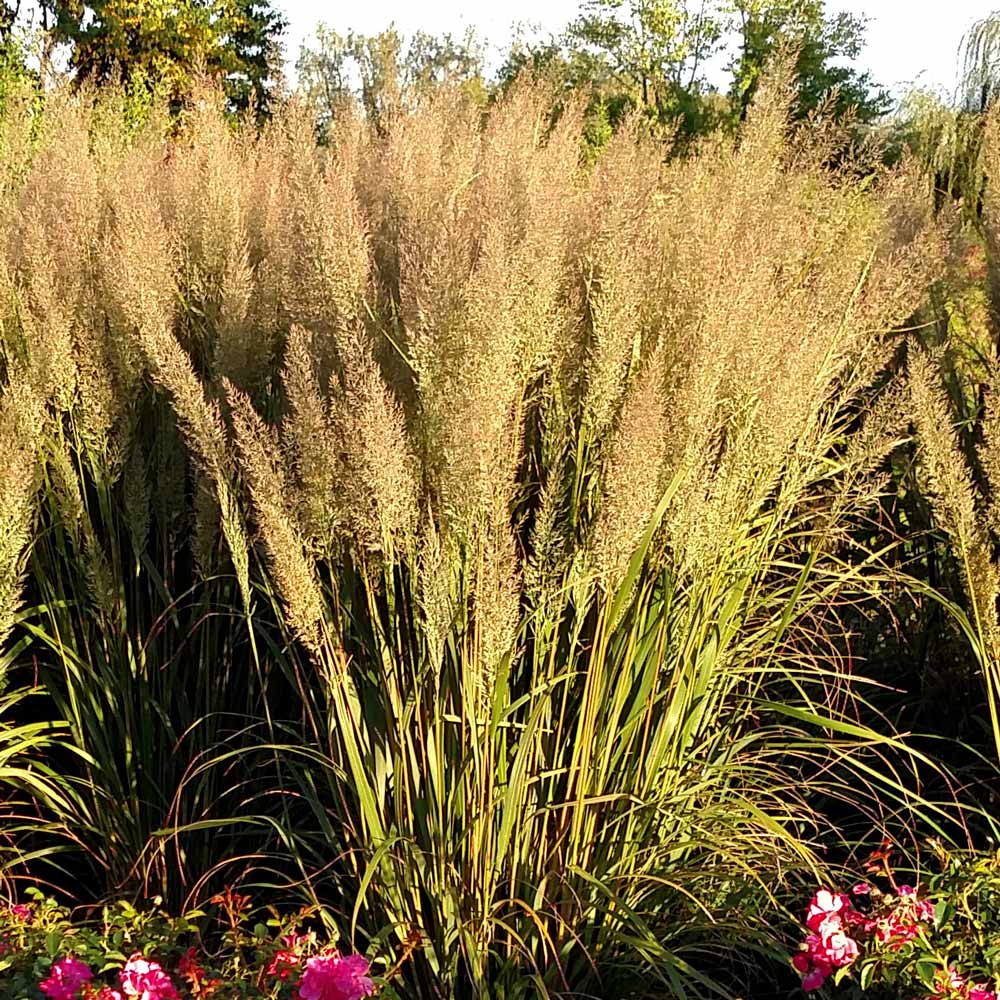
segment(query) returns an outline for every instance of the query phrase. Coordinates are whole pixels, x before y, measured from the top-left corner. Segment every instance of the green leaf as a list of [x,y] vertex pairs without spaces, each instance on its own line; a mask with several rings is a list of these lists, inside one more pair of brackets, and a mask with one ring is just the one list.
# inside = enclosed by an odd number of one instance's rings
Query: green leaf
[[939,965],[937,961],[933,959],[922,958],[917,960],[915,964],[915,968],[917,975],[923,984],[930,989],[933,989],[935,977],[939,971]]
[[63,939],[63,935],[59,930],[54,930],[47,933],[45,940],[45,946],[46,952],[49,957],[54,959],[58,955],[62,945]]
[[876,968],[873,962],[867,962],[861,966],[859,981],[859,985],[862,992],[868,989],[872,982]]

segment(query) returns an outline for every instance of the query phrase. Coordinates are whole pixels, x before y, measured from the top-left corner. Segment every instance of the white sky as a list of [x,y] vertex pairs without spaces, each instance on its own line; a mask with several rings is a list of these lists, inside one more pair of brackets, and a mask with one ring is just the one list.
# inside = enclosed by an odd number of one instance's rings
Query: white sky
[[[898,93],[913,81],[951,94],[956,85],[958,50],[962,36],[972,23],[1000,7],[998,0],[888,0],[826,0],[828,12],[847,11],[869,17],[868,46],[857,64],[871,71],[875,80]],[[460,36],[470,24],[486,42],[499,47],[512,33],[512,25],[523,21],[540,26],[544,33],[560,31],[575,15],[579,7],[577,0],[505,0],[499,3],[465,2],[458,0],[369,0],[348,5],[322,0],[276,0],[276,5],[284,10],[291,24],[286,41],[289,62],[294,64],[302,41],[312,35],[317,23],[322,21],[343,34],[351,30],[375,34],[393,22],[406,35],[419,28],[437,34],[447,31]]]

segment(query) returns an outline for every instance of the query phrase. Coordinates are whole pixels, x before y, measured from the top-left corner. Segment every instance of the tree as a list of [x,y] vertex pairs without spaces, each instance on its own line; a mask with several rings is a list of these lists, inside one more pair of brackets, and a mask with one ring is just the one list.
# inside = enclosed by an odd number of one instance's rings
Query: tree
[[47,0],[0,0],[0,49],[9,57],[16,52],[23,55],[29,38],[37,28],[46,33],[50,27],[51,12],[47,6]]
[[0,47],[6,48],[12,39],[14,29],[19,17],[22,0],[1,0],[0,5]]
[[924,91],[913,91],[905,97],[896,116],[894,137],[897,149],[910,151],[933,180],[936,206],[940,208],[950,202],[958,203],[963,219],[976,228],[982,224],[983,196],[987,182],[983,153],[988,109],[1000,96],[1000,11],[973,24],[961,42],[959,64],[960,73],[958,99],[954,105],[946,103],[936,94]]
[[459,82],[475,97],[485,101],[485,86],[483,82],[483,48],[471,31],[459,40],[448,33],[438,36],[419,31],[407,42],[393,26],[375,35],[353,33],[343,36],[321,23],[311,45],[303,45],[296,66],[300,87],[316,108],[321,130],[333,120],[344,102],[358,98],[372,122],[378,127],[405,95],[426,92],[448,81]]
[[760,77],[768,61],[781,46],[791,44],[798,50],[796,68],[799,92],[797,113],[803,117],[820,106],[832,90],[836,92],[835,112],[842,115],[852,108],[858,122],[868,124],[885,115],[892,105],[887,92],[875,86],[869,74],[841,64],[840,60],[855,60],[860,53],[864,42],[865,20],[848,14],[826,15],[824,0],[731,0],[729,7],[735,21],[738,37],[738,51],[730,67],[733,77],[731,94],[737,114],[742,120],[754,97]]
[[287,21],[272,5],[271,0],[226,0],[220,7],[218,18],[214,23],[217,38],[218,68],[225,73],[226,90],[232,109],[245,112],[252,105],[260,116],[266,116],[270,110],[272,87],[272,67],[280,62],[280,39],[287,28]]
[[462,38],[456,38],[450,33],[435,35],[421,31],[416,32],[411,39],[404,62],[404,72],[408,83],[418,89],[433,88],[447,81],[482,81],[485,50],[471,28]]
[[705,65],[719,46],[724,24],[706,0],[588,0],[580,17],[567,30],[565,44],[578,79],[588,76],[599,84],[603,99],[616,106],[640,106],[653,121],[664,122],[679,118],[686,132],[698,132],[704,129],[702,96],[708,89],[703,76]]
[[351,100],[352,90],[350,83],[351,62],[353,58],[350,38],[343,36],[322,23],[317,26],[312,45],[303,44],[296,65],[296,69],[300,90],[315,108],[321,131],[325,130],[344,102]]
[[403,51],[403,39],[393,25],[376,35],[351,35],[351,52],[360,80],[360,99],[368,118],[380,131],[395,110],[400,105],[406,84]]
[[12,29],[0,33],[0,108],[4,105],[11,93],[23,93],[26,86],[32,88],[37,87],[39,78],[38,73],[28,68],[26,51],[22,40]]
[[974,23],[963,39],[962,44],[961,91],[964,110],[975,113],[982,113],[1000,93],[1000,10]]
[[137,78],[162,84],[175,97],[184,91],[196,66],[223,80],[232,110],[241,112],[253,102],[261,112],[266,112],[269,98],[269,68],[286,21],[266,0],[72,0],[45,0],[55,14],[54,37],[71,46],[71,65],[79,79],[93,79],[100,82],[119,75],[128,82]]

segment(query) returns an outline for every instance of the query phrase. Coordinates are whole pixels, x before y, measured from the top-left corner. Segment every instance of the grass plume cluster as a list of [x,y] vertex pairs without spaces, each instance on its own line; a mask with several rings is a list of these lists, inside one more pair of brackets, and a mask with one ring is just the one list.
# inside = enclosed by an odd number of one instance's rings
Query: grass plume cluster
[[852,545],[852,530],[879,501],[883,460],[899,439],[894,331],[917,309],[945,254],[945,236],[908,170],[871,169],[865,186],[829,166],[843,139],[822,117],[793,129],[788,69],[775,66],[737,140],[710,140],[681,159],[634,121],[589,165],[581,155],[583,108],[527,83],[513,88],[485,117],[447,87],[373,127],[345,114],[321,149],[308,111],[292,102],[262,128],[229,124],[213,91],[196,93],[181,120],[123,115],[120,94],[53,93],[41,110],[9,97],[0,126],[0,433],[7,458],[0,476],[0,627],[13,669],[35,657],[67,774],[60,784],[36,769],[37,853],[70,872],[83,855],[105,889],[198,895],[237,869],[323,903],[360,947],[405,955],[394,988],[410,996],[695,995],[721,990],[718,956],[740,948],[774,949],[768,928],[788,880],[822,866],[814,849],[845,802],[888,827],[917,803],[878,761],[879,737],[850,719],[860,690],[847,669],[840,609],[868,588],[877,559]]

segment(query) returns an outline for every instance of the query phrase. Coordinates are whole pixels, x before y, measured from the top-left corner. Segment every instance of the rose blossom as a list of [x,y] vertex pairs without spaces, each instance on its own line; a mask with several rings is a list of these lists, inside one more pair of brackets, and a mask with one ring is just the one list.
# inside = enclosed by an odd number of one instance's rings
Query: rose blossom
[[147,960],[139,953],[134,953],[119,974],[125,997],[138,997],[142,1000],[181,1000],[171,979],[158,963]]
[[841,967],[849,965],[857,959],[859,952],[857,942],[842,932],[838,932],[831,935],[824,940],[824,946],[825,952],[832,964],[837,967]]
[[92,978],[92,972],[87,964],[71,956],[67,956],[53,964],[49,977],[39,984],[39,990],[51,1000],[77,1000],[81,990]]
[[807,927],[811,930],[818,931],[823,924],[840,915],[846,909],[851,907],[850,898],[843,894],[835,894],[825,889],[821,889],[815,895],[810,904],[806,920]]
[[970,986],[967,996],[969,1000],[997,1000],[996,993],[984,985],[975,984]]
[[834,969],[849,966],[857,959],[859,952],[858,944],[847,932],[845,927],[865,926],[867,922],[865,916],[854,909],[849,896],[821,889],[815,895],[810,903],[806,919],[807,926],[814,932],[807,936],[801,951],[791,961],[802,977],[803,990],[810,991],[821,988]]
[[367,974],[370,967],[368,961],[361,955],[342,956],[334,953],[309,958],[298,990],[301,1000],[359,1000],[374,993],[374,984]]

